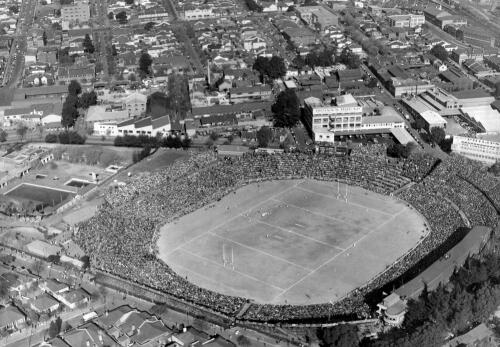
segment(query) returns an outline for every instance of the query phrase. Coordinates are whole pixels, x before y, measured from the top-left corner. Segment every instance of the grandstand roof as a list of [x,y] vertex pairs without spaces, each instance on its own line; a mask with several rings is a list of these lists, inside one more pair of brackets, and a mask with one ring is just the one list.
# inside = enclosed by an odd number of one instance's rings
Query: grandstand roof
[[477,226],[472,228],[464,238],[448,252],[449,257],[438,260],[431,265],[415,278],[409,282],[398,288],[394,291],[403,298],[417,298],[427,283],[428,290],[433,290],[441,282],[447,282],[457,265],[463,264],[469,255],[477,253],[484,241],[488,236],[491,230],[490,228],[482,226]]
[[481,123],[487,132],[500,132],[500,113],[496,110],[492,108],[488,105],[482,105],[484,106],[479,106],[463,107],[461,110],[466,113],[477,121]]
[[436,125],[445,124],[448,122],[436,112],[432,110],[427,110],[419,114],[429,125]]
[[399,128],[393,128],[392,127],[391,132],[398,141],[400,143],[404,145],[405,145],[411,142],[415,142],[413,138],[408,132],[405,128],[401,128],[397,127]]

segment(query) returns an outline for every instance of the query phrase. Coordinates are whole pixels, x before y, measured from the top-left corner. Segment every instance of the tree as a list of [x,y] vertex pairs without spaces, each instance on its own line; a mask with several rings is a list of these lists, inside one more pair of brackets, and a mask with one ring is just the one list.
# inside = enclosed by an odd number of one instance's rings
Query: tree
[[238,335],[237,339],[236,340],[239,346],[244,346],[242,347],[250,346],[251,344],[251,342],[246,336],[242,335]]
[[82,90],[81,86],[78,81],[74,80],[71,80],[69,85],[68,86],[68,92],[70,96],[76,96],[80,94]]
[[40,260],[36,260],[31,267],[31,271],[39,276],[41,271],[44,269],[44,263]]
[[24,125],[21,124],[17,126],[16,132],[19,137],[21,141],[23,140],[28,130],[28,127]]
[[116,13],[115,19],[121,24],[125,24],[127,21],[127,15],[125,11],[122,11],[117,14]]
[[134,4],[134,0],[125,0],[125,3],[128,5],[133,5]]
[[58,255],[50,255],[47,257],[47,261],[55,264],[59,264],[60,260],[60,256]]
[[319,328],[317,332],[317,336],[320,341],[320,346],[337,347],[357,347],[359,344],[359,340],[356,326],[347,324],[339,325],[327,328]]
[[274,56],[273,55],[269,61],[269,66],[270,70],[268,73],[269,77],[273,78],[271,79],[276,79],[285,76],[287,70],[285,65],[284,60],[282,57]]
[[1,129],[0,130],[0,142],[5,142],[7,139],[8,134],[7,133],[5,130]]
[[431,138],[431,139],[434,143],[439,145],[445,138],[446,135],[444,129],[443,129],[439,127],[433,127],[430,132]]
[[79,106],[84,109],[88,109],[90,107],[88,106],[96,105],[97,103],[97,96],[96,92],[93,90],[89,92],[85,92],[80,96],[79,101]]
[[74,104],[66,102],[63,104],[62,113],[62,118],[61,123],[63,127],[68,128],[73,127],[79,115],[78,111]]
[[415,129],[420,131],[421,130],[425,128],[426,124],[424,120],[420,117],[417,117],[414,123],[412,123],[412,127]]
[[257,131],[256,135],[259,146],[260,147],[267,147],[269,143],[272,139],[272,133],[271,129],[267,126],[263,126]]
[[153,61],[150,55],[146,52],[143,52],[139,60],[139,69],[141,73],[142,74],[146,76],[150,74],[151,72],[151,66]]
[[10,287],[7,281],[0,281],[0,299],[4,300],[8,298],[10,293]]
[[261,76],[261,80],[265,76],[272,78],[272,79],[276,79],[285,75],[286,73],[286,67],[283,58],[277,56],[273,56],[270,58],[259,56],[254,62],[253,69],[259,72]]
[[348,69],[353,69],[358,68],[361,64],[361,62],[359,56],[353,53],[348,47],[344,48],[339,57],[339,61],[343,64],[347,65]]
[[432,48],[430,51],[430,53],[443,62],[446,62],[448,59],[449,55],[445,48],[441,45],[440,44],[432,47]]
[[288,89],[281,92],[278,95],[275,102],[272,106],[271,109],[273,113],[273,122],[275,127],[292,127],[296,125],[299,121],[300,117],[300,111],[299,100],[294,90]]
[[19,13],[19,6],[17,5],[13,5],[9,7],[9,11],[15,14]]
[[113,20],[114,18],[114,13],[113,12],[109,12],[107,16],[109,20]]
[[84,52],[89,54],[93,54],[95,50],[95,48],[89,34],[86,34],[84,39],[83,44]]
[[89,268],[90,266],[90,260],[89,256],[85,255],[81,257],[80,260],[83,264],[82,268],[85,269]]
[[149,22],[144,25],[144,30],[149,31],[154,27],[156,23],[154,22]]
[[50,338],[54,338],[60,333],[62,325],[62,319],[59,317],[58,316],[56,320],[51,322],[48,331]]
[[47,134],[45,138],[45,142],[50,143],[54,143],[58,142],[58,138],[56,134],[50,133],[51,134]]

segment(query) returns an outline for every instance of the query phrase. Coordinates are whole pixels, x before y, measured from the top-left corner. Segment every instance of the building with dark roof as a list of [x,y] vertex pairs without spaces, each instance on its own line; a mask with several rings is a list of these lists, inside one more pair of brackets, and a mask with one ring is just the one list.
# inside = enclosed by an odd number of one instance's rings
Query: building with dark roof
[[469,44],[473,46],[484,47],[494,47],[495,43],[495,37],[491,35],[483,30],[477,27],[467,26],[462,27],[457,29],[456,33],[456,37],[463,42]]

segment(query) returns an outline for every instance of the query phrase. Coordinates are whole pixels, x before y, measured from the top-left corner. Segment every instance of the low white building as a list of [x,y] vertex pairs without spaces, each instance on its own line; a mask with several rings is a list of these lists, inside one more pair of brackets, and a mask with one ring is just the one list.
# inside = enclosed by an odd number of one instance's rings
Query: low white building
[[151,137],[155,137],[162,133],[162,136],[167,136],[171,130],[171,126],[170,117],[167,115],[164,116],[153,119],[150,117],[139,119],[134,119],[130,120],[117,124],[117,131],[119,136],[130,135],[138,136],[141,135],[146,135]]

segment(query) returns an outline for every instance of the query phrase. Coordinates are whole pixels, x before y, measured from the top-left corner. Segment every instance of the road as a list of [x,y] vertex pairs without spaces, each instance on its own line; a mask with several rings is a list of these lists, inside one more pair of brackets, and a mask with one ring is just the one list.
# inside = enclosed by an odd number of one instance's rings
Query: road
[[34,21],[37,4],[37,0],[24,0],[22,3],[19,14],[18,25],[16,29],[16,35],[13,41],[9,57],[6,65],[6,69],[3,78],[2,85],[6,87],[16,87],[21,78],[24,67],[24,59],[27,49],[27,43],[26,38],[29,30],[32,26]]
[[110,21],[108,17],[108,9],[107,0],[92,0],[90,3],[91,12],[94,18],[92,23],[94,42],[95,49],[102,67],[102,75],[104,79],[110,78],[114,71],[110,71],[110,65],[114,64],[114,58],[111,53],[111,37],[112,39]]

